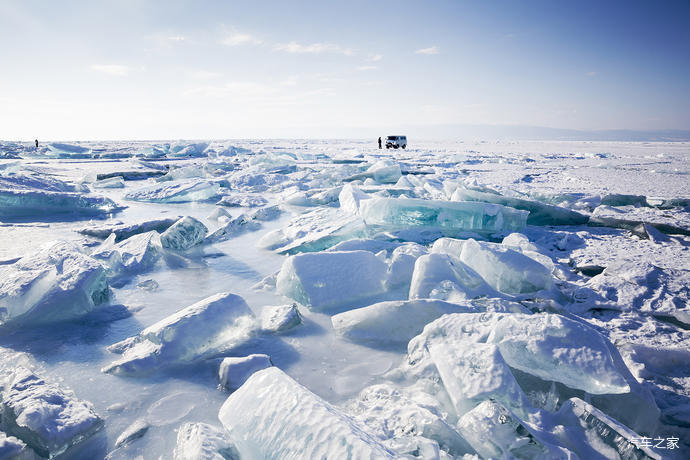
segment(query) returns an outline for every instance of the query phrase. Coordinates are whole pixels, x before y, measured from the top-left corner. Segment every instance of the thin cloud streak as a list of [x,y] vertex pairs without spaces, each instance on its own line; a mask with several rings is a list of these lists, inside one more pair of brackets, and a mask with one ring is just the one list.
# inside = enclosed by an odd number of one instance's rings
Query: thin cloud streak
[[279,43],[274,46],[274,50],[278,51],[282,51],[295,54],[315,54],[330,53],[343,54],[347,56],[350,56],[354,54],[353,50],[349,48],[345,48],[339,45],[328,43],[314,43],[305,45],[292,41],[288,43]]
[[431,46],[433,47],[423,48],[415,51],[415,54],[433,55],[437,55],[440,54],[440,48],[437,46]]

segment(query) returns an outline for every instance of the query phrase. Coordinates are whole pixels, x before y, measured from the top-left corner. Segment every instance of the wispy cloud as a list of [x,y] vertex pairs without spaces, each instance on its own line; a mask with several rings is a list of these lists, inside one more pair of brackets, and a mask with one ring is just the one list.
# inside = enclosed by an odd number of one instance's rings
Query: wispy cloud
[[166,37],[167,40],[175,42],[181,42],[186,40],[186,37],[181,35],[173,35]]
[[586,76],[591,77],[593,77],[597,75],[598,73],[595,71],[590,71],[586,73]]
[[274,46],[274,50],[298,54],[315,54],[330,53],[343,54],[347,56],[351,56],[355,53],[352,49],[343,47],[337,44],[325,43],[301,44],[294,41],[290,41],[292,42],[277,44]]
[[370,65],[367,65],[363,66],[359,66],[355,68],[359,71],[364,71],[373,70],[377,69],[377,66]]
[[368,56],[366,60],[369,62],[377,62],[382,60],[383,59],[383,55],[379,54],[372,54]]
[[129,74],[130,69],[127,65],[111,64],[96,64],[90,66],[91,70],[102,73],[115,76],[125,76]]
[[440,53],[440,48],[437,46],[433,46],[431,47],[419,49],[415,51],[415,54],[436,55]]
[[233,33],[228,35],[221,40],[221,43],[226,46],[253,45],[259,45],[263,43],[263,41],[252,35],[245,33]]

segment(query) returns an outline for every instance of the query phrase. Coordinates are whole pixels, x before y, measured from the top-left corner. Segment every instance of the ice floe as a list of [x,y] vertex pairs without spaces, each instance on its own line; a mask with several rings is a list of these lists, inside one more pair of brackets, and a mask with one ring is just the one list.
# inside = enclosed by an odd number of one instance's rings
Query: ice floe
[[135,336],[109,346],[110,351],[123,354],[121,358],[103,368],[104,372],[120,374],[131,374],[151,372],[163,367],[190,363],[197,360],[214,357],[246,343],[252,338],[257,328],[256,319],[244,300],[233,293],[221,293],[209,297],[189,306],[145,329]]

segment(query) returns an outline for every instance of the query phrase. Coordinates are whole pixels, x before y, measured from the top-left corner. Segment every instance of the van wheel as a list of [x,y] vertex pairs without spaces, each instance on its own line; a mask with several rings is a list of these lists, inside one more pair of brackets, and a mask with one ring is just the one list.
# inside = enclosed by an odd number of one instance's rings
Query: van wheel
[[395,144],[394,149],[398,149],[398,145],[396,145]]
[[406,145],[404,145],[403,144],[402,149],[405,149],[406,147]]

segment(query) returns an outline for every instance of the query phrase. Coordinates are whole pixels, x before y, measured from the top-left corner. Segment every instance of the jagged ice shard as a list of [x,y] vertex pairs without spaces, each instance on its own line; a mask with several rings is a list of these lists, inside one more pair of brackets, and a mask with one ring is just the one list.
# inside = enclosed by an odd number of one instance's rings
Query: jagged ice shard
[[393,459],[395,455],[353,419],[305,388],[277,368],[273,367],[255,373],[236,391],[229,397],[220,409],[219,418],[234,442],[243,458],[272,458],[291,459],[320,458],[340,458],[345,452],[352,458]]
[[0,326],[12,323],[30,324],[41,324],[77,318],[86,314],[108,299],[110,293],[105,270],[96,260],[80,252],[75,245],[61,242],[46,245],[35,253],[27,255],[12,264],[0,266]]
[[124,340],[110,346],[109,350],[116,353],[122,353],[122,358],[103,368],[103,372],[122,374],[131,374],[151,372],[163,367],[175,365],[188,364],[197,360],[214,357],[246,343],[251,339],[258,327],[254,315],[242,298],[232,293],[219,293],[180,310],[174,314],[145,329],[136,336]]

